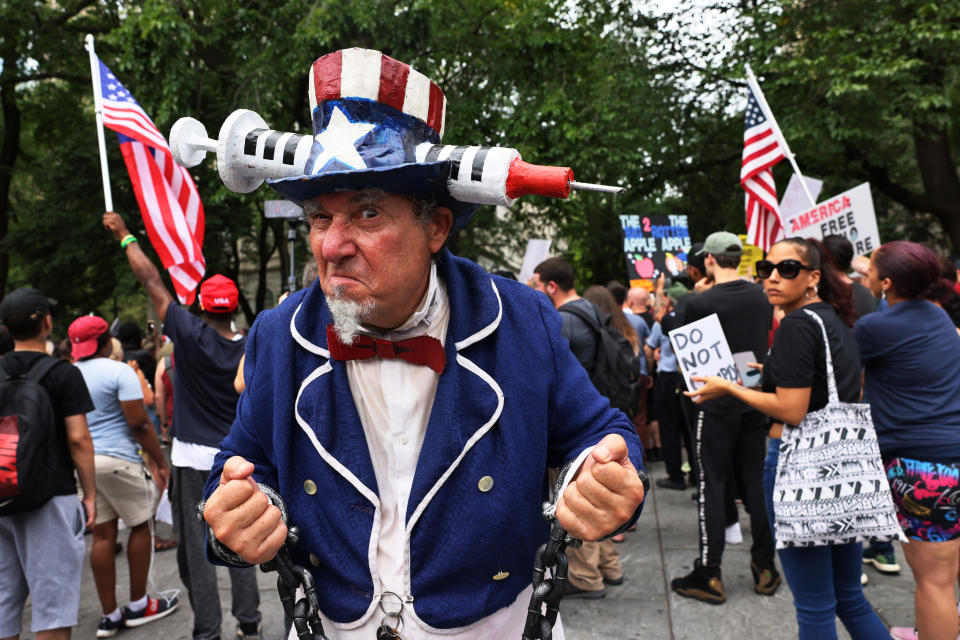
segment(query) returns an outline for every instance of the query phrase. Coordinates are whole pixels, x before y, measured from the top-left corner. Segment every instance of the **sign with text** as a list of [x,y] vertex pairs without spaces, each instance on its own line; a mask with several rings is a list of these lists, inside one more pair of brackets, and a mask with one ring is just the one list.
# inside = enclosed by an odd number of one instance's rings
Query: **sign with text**
[[536,267],[548,257],[552,240],[546,239],[530,239],[528,241],[518,279],[522,283],[528,283],[532,276]]
[[743,250],[738,268],[738,276],[752,279],[755,275],[755,263],[763,259],[764,255],[762,248],[748,243],[746,234],[740,234],[739,237],[743,246]]
[[654,280],[663,272],[675,277],[684,271],[691,244],[687,215],[650,216],[630,215],[619,215],[623,235],[623,250],[626,261],[628,277],[631,282],[638,280]]
[[738,381],[738,369],[721,327],[716,313],[668,332],[668,336],[677,359],[688,390],[695,390],[703,384],[691,382],[691,376],[718,376],[734,382]]
[[855,256],[864,255],[879,247],[881,243],[869,183],[864,183],[852,189],[820,203],[815,207],[801,211],[787,221],[785,230],[787,237],[796,236],[821,239],[827,235],[840,235],[845,237],[851,242]]

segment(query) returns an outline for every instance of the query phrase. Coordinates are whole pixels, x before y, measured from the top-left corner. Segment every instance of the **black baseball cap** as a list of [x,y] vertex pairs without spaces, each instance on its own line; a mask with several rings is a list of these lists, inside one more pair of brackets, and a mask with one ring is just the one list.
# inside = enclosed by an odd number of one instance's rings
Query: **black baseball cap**
[[4,322],[10,316],[20,316],[26,319],[35,320],[39,317],[48,313],[57,302],[46,296],[38,290],[31,288],[20,288],[6,295],[0,303],[0,322]]

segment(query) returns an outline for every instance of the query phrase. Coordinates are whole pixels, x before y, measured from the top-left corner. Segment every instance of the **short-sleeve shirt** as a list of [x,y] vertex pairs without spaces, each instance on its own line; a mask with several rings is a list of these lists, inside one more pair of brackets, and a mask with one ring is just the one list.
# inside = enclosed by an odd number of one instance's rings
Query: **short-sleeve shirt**
[[828,398],[825,351],[822,331],[816,321],[807,315],[806,310],[814,311],[823,321],[831,351],[840,402],[858,403],[860,388],[860,361],[859,350],[851,329],[845,325],[831,305],[823,301],[803,306],[783,318],[775,335],[774,342],[763,370],[762,389],[767,392],[774,392],[777,387],[788,388],[812,388],[807,412],[820,410],[827,404]]
[[[702,293],[685,297],[686,302],[678,313],[682,326],[716,313],[729,346],[732,353],[752,351],[759,362],[763,362],[768,348],[768,336],[772,321],[772,307],[761,287],[743,280],[737,280],[718,284]],[[702,410],[708,413],[745,413],[752,410],[748,405],[734,398],[723,397],[701,404]]]
[[[57,428],[55,440],[50,446],[51,458],[50,471],[55,477],[53,484],[57,495],[66,495],[75,494],[77,490],[74,474],[74,467],[68,445],[65,421],[67,417],[85,414],[94,407],[82,376],[76,367],[65,361],[54,366],[40,382],[51,398]],[[43,353],[31,351],[13,351],[0,358],[9,373],[23,371],[40,359],[50,357]],[[6,515],[14,512],[12,505],[9,510],[0,506],[0,515]]]
[[166,313],[163,331],[175,344],[176,373],[174,383],[175,403],[173,421],[173,435],[180,441],[216,448],[229,431],[234,419],[238,397],[233,384],[246,342],[245,338],[231,340],[222,336],[213,328],[175,302],[171,302]]
[[879,313],[872,313],[860,319],[853,329],[865,368],[865,391],[871,407],[881,452],[885,457],[902,456],[929,461],[948,462],[960,461],[960,337],[946,312],[932,303],[922,300],[911,300],[898,303]]
[[95,408],[87,413],[87,420],[94,447],[95,454],[105,455],[133,462],[140,462],[139,446],[124,415],[121,402],[142,400],[143,394],[139,379],[133,368],[125,363],[101,357],[78,361],[75,366],[81,371]]
[[669,341],[668,332],[677,327],[676,316],[676,312],[674,311],[665,315],[661,321],[655,323],[646,343],[651,349],[660,349],[660,359],[658,365],[658,371],[663,372],[678,372],[678,364],[676,356]]

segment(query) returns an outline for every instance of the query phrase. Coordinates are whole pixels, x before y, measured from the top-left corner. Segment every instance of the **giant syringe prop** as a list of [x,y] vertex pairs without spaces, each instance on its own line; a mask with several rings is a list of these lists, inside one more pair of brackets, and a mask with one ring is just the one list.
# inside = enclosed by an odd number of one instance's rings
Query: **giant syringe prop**
[[[170,132],[170,145],[175,160],[184,167],[192,167],[202,162],[208,152],[217,153],[218,171],[225,185],[234,192],[249,193],[259,187],[264,180],[305,175],[313,140],[311,136],[269,129],[262,117],[250,110],[237,110],[226,119],[216,140],[209,138],[203,124],[192,118],[180,118]],[[517,149],[502,147],[439,145],[424,143],[416,147],[415,156],[417,163],[451,160],[451,173],[447,181],[450,193],[455,199],[468,203],[511,206],[516,199],[526,194],[560,198],[567,198],[573,190],[580,190],[619,193],[624,188],[575,181],[572,168],[537,165],[523,162]]]

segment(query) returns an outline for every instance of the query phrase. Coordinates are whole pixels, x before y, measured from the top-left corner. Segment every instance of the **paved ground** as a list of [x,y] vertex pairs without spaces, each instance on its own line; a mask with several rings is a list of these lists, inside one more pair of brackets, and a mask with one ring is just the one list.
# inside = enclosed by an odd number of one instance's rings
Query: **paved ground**
[[[591,601],[573,600],[562,603],[561,614],[568,640],[609,639],[689,640],[702,638],[760,640],[796,638],[797,630],[789,588],[784,584],[773,598],[754,595],[749,565],[749,528],[747,514],[741,514],[745,543],[727,548],[724,559],[724,582],[728,599],[726,605],[714,606],[676,596],[669,591],[669,579],[689,571],[697,549],[697,524],[695,507],[688,491],[653,490],[636,531],[627,535],[627,541],[619,546],[626,582],[621,587],[609,587],[606,599]],[[913,625],[913,582],[901,552],[897,554],[904,571],[897,577],[883,576],[868,567],[867,597],[888,625]],[[192,618],[189,606],[184,600],[179,610],[169,617],[138,629],[123,630],[118,637],[122,640],[185,640],[191,637]],[[283,616],[271,575],[259,575],[264,639],[281,640],[283,633]],[[93,639],[100,611],[88,565],[85,571],[79,626],[74,630],[74,638]],[[177,576],[175,550],[156,554],[153,573],[157,589],[183,588]],[[221,570],[220,580],[224,638],[233,636],[235,624],[230,614],[230,591],[226,572]],[[118,593],[122,601],[127,582],[124,556],[118,557]],[[663,464],[652,464],[654,478],[663,475]],[[26,631],[21,637],[32,639],[35,635]],[[841,628],[840,638],[850,638]]]

